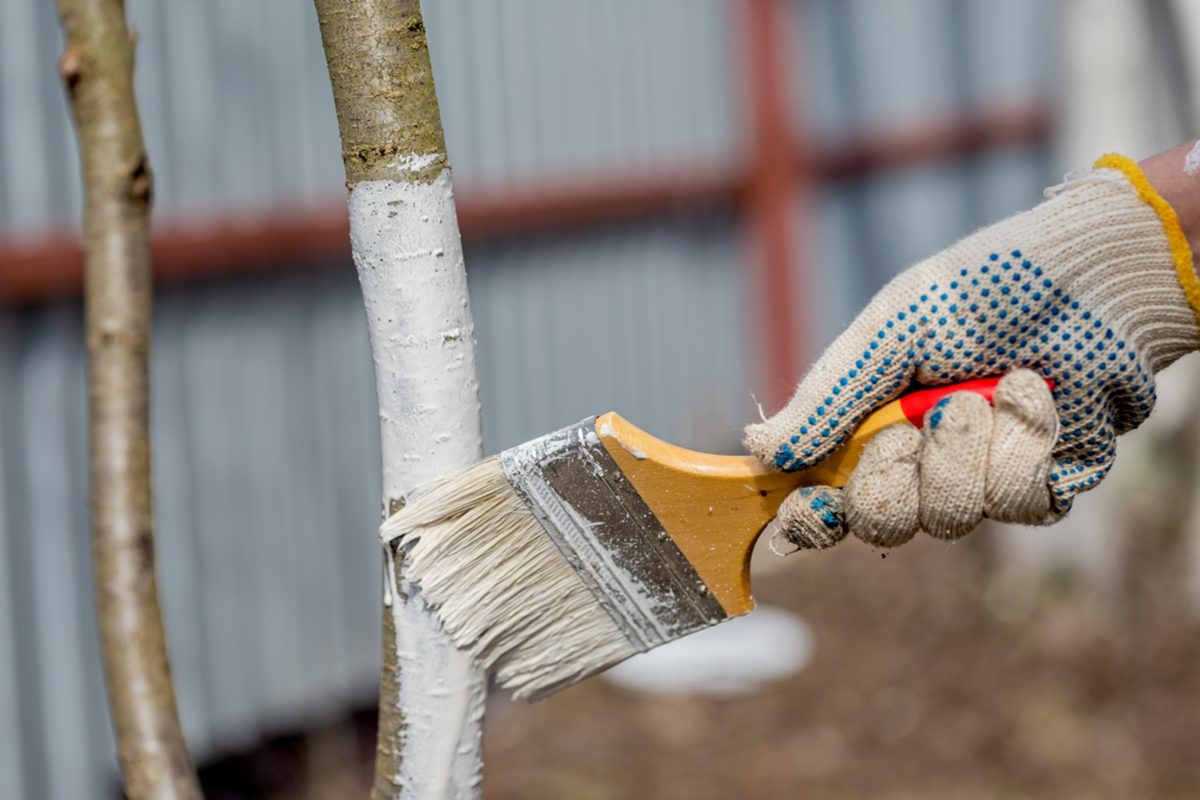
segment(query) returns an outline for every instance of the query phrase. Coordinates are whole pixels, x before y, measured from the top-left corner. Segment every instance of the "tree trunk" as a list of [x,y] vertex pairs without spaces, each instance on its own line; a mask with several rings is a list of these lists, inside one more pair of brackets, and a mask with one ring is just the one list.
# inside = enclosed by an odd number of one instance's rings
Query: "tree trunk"
[[67,43],[58,68],[68,92],[78,135],[85,194],[84,225],[86,325],[90,427],[91,521],[97,611],[110,706],[127,793],[130,798],[199,798],[201,794],[186,748],[176,708],[155,581],[149,433],[148,368],[152,284],[148,240],[151,177],[143,142],[133,89],[134,40],[126,25],[123,0],[59,0],[58,5]]
[[[368,318],[381,422],[384,514],[396,509],[413,488],[479,460],[482,451],[473,326],[450,178],[423,21],[418,0],[315,0],[337,109],[349,197],[352,246]],[[405,579],[402,553],[386,547],[378,749],[373,798],[478,798],[481,780],[481,731],[486,685],[482,674],[464,653],[452,645],[415,589]]]

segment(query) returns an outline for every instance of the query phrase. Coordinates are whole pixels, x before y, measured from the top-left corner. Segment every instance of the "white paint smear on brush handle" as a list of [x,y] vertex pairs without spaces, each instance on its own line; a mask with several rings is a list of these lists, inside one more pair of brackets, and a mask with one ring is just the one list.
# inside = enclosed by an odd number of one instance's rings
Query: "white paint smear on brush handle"
[[[430,183],[370,181],[357,184],[350,193],[351,240],[368,318],[380,411],[384,501],[403,497],[418,485],[452,474],[482,458],[482,441],[473,324],[449,170]],[[397,781],[401,798],[478,798],[481,785],[481,732],[486,682],[468,654],[455,648],[441,630],[433,614],[411,586],[405,585],[402,597],[389,597],[397,632],[400,708],[405,720],[403,759]],[[386,579],[390,581],[396,566],[389,561]]]

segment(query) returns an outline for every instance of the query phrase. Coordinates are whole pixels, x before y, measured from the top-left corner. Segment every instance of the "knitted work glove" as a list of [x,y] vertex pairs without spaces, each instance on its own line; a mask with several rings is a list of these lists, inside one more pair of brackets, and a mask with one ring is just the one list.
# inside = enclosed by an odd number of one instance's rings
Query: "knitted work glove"
[[913,385],[935,385],[1004,374],[992,409],[980,396],[954,392],[928,413],[922,431],[905,424],[885,429],[869,443],[845,490],[807,486],[786,499],[778,515],[782,533],[798,547],[829,548],[850,532],[874,545],[891,546],[907,541],[919,528],[946,539],[967,534],[982,518],[1045,525],[1067,513],[1076,494],[1096,486],[1113,463],[1116,436],[1137,427],[1154,407],[1154,374],[1200,344],[1200,282],[1193,271],[1191,252],[1174,211],[1152,188],[1134,161],[1110,154],[1098,160],[1093,170],[1047,192],[1048,199],[1038,206],[979,231],[891,280],[813,366],[786,407],[771,419],[746,428],[746,448],[784,472],[810,468],[836,449],[860,420]]

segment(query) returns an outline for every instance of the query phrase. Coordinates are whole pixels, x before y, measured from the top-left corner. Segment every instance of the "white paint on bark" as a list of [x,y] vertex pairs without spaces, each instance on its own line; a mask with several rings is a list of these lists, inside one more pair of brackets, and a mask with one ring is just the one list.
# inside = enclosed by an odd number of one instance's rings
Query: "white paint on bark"
[[[434,182],[365,181],[355,185],[350,194],[351,240],[368,319],[379,403],[382,449],[384,506],[422,484],[452,474],[482,458],[482,441],[473,324],[449,170],[444,170]],[[402,798],[477,798],[480,792],[482,763],[481,736],[486,680],[467,653],[454,647],[418,593],[400,574],[400,595],[385,591],[385,602],[395,621],[401,711],[405,719],[401,774],[394,776]],[[413,172],[429,166],[435,157],[412,155],[396,165]],[[386,579],[391,587],[397,565],[388,558]]]

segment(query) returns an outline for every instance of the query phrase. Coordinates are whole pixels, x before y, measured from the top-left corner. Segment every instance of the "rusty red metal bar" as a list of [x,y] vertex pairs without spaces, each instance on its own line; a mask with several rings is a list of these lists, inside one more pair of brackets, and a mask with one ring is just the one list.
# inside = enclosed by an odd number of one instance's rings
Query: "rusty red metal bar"
[[[503,190],[486,190],[462,192],[457,203],[461,231],[468,243],[521,235],[537,235],[715,207],[735,207],[744,189],[741,169],[698,168],[640,175],[630,180],[586,176],[564,181]],[[332,202],[326,206],[280,210],[261,215],[221,216],[183,224],[167,222],[157,226],[151,246],[156,280],[164,282],[217,277],[333,263],[349,259],[349,231],[344,207]],[[24,305],[78,295],[82,286],[83,264],[77,232],[62,230],[28,242],[0,242],[0,305]]]
[[797,315],[796,306],[800,293],[796,278],[805,274],[796,241],[808,238],[796,228],[805,223],[806,215],[795,204],[806,196],[812,170],[805,151],[797,150],[788,117],[790,104],[785,79],[788,74],[780,41],[785,22],[777,0],[745,0],[733,6],[741,11],[744,40],[746,94],[750,102],[753,137],[745,209],[749,243],[753,250],[748,262],[753,310],[748,316],[755,326],[750,340],[759,343],[759,374],[765,379],[763,399],[772,410],[784,405],[800,374],[799,354],[807,350],[803,308]]
[[[469,243],[517,235],[539,235],[664,216],[713,207],[742,210],[751,194],[751,167],[739,163],[719,167],[683,166],[630,179],[618,177],[582,177],[505,190],[465,189],[459,193],[460,228]],[[323,206],[231,217],[219,216],[185,225],[166,220],[156,226],[152,244],[156,279],[165,282],[315,266],[349,259],[349,241],[343,204],[333,202]],[[1044,142],[1050,131],[1050,114],[1041,103],[1023,103],[895,127],[823,144],[814,141],[805,152],[794,146],[787,157],[792,172],[805,171],[822,180],[848,179],[886,168],[901,168],[947,157],[967,157],[993,148],[1031,146]],[[56,231],[34,240],[0,241],[0,305],[25,305],[78,295],[82,285],[82,259],[76,231]]]
[[972,157],[987,151],[1010,147],[1028,147],[1047,141],[1052,131],[1052,115],[1042,102],[996,102],[968,114],[934,115],[910,122],[890,125],[884,130],[859,132],[848,141],[838,144],[830,141],[809,159],[797,151],[794,167],[797,172],[809,172],[822,181],[853,179],[885,170],[903,168],[923,163]]
[[463,236],[469,242],[524,235],[538,235],[691,212],[707,208],[737,206],[745,191],[745,171],[737,165],[715,167],[697,164],[669,170],[637,174],[625,178],[600,175],[585,175],[533,185],[492,190],[481,189],[464,191],[456,201]]
[[[215,217],[196,223],[162,226],[153,234],[151,243],[155,280],[168,282],[271,270],[292,265],[309,265],[341,261],[349,256],[348,228],[344,208],[331,205],[324,208],[312,208],[243,217]],[[77,230],[52,233],[38,241],[7,244],[0,239],[0,304],[19,305],[78,295],[82,287],[83,259]]]

